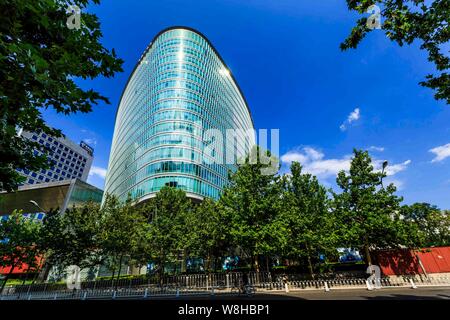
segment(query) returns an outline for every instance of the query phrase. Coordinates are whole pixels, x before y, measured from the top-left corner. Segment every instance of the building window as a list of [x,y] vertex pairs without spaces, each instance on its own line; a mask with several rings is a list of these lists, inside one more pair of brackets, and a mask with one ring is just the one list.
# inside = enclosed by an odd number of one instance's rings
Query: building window
[[34,184],[35,181],[33,179],[29,179],[28,182],[30,184]]

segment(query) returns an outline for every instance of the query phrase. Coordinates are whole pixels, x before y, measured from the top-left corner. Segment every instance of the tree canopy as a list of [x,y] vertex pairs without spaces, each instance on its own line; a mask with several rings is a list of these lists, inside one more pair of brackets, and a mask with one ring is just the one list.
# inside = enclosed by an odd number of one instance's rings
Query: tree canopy
[[[360,18],[348,37],[340,46],[342,50],[356,48],[369,32],[377,32],[378,30],[372,27],[368,20],[378,19],[375,15],[379,14],[381,28],[387,37],[401,46],[418,42],[421,49],[426,51],[428,55],[428,60],[434,64],[435,68],[434,74],[428,74],[420,84],[421,85],[435,90],[435,98],[444,100],[448,105],[450,101],[450,58],[448,50],[448,45],[450,38],[449,18],[450,14],[450,4],[448,0],[436,0],[432,1],[420,0],[347,0],[348,9],[364,14],[370,12],[372,16]],[[380,13],[376,12],[374,5],[378,6]]]
[[[277,219],[277,214],[280,210],[281,202],[281,186],[279,178],[276,174],[266,170],[270,165],[263,164],[258,160],[255,165],[250,162],[250,157],[247,157],[244,163],[240,165],[236,173],[232,174],[230,178],[230,184],[224,191],[220,200],[220,204],[231,223],[229,231],[234,245],[239,248],[245,256],[252,258],[252,266],[259,271],[259,263],[258,256],[272,254],[279,248],[281,242],[285,239],[284,228],[281,220]],[[259,149],[257,151],[258,159],[260,154]],[[266,156],[270,157],[269,151]]]
[[341,189],[341,193],[333,193],[333,210],[339,223],[337,226],[342,247],[362,249],[367,262],[371,265],[370,249],[397,247],[401,244],[401,238],[399,234],[401,222],[400,217],[400,203],[403,199],[395,195],[396,188],[393,184],[383,187],[382,180],[387,174],[374,170],[371,159],[367,151],[355,150],[351,163],[349,173],[343,171],[339,172],[336,182]]
[[27,268],[26,272],[35,271],[39,266],[39,262],[38,257],[41,252],[40,248],[38,245],[41,225],[29,218],[24,216],[21,211],[15,211],[6,219],[0,219],[0,267],[9,267],[10,270],[0,288],[1,293],[9,277],[17,267],[23,269],[26,264]]
[[371,264],[371,251],[404,247],[413,249],[450,244],[450,213],[427,203],[401,205],[402,198],[397,195],[395,185],[382,183],[386,173],[374,168],[368,151],[354,150],[349,170],[339,172],[336,182],[340,190],[327,189],[312,175],[304,171],[300,163],[292,162],[289,173],[284,175],[270,174],[263,170],[265,165],[250,163],[248,157],[230,177],[230,183],[218,200],[191,201],[182,189],[165,186],[151,199],[138,204],[129,198],[122,203],[114,196],[107,195],[102,205],[90,203],[68,209],[63,214],[57,211],[47,212],[42,224],[24,217],[20,211],[0,221],[0,256],[6,257],[1,262],[2,266],[17,266],[24,263],[36,268],[36,256],[44,257],[49,266],[58,266],[62,269],[71,265],[87,268],[102,264],[119,277],[123,266],[141,267],[153,262],[161,278],[170,266],[178,265],[172,269],[184,271],[187,258],[198,258],[204,261],[203,270],[216,270],[229,257],[240,256],[239,267],[249,267],[256,271],[283,263],[293,266],[302,272],[308,271],[313,278],[338,256],[338,248],[359,248],[367,263]]
[[[24,139],[16,133],[21,129],[32,132],[44,132],[52,136],[59,137],[63,134],[59,129],[48,126],[42,117],[42,110],[51,108],[60,114],[87,113],[100,102],[109,103],[109,99],[93,89],[84,89],[77,80],[93,79],[99,76],[110,77],[122,70],[122,60],[117,57],[115,51],[106,49],[100,42],[102,35],[97,15],[84,11],[90,3],[98,4],[100,0],[37,0],[33,1],[21,0],[0,0],[0,7],[0,82],[0,190],[14,190],[25,179],[14,170],[23,168],[34,172],[49,166],[46,155],[49,150],[35,142]],[[70,4],[81,8],[81,27],[70,29],[66,24],[70,13],[66,12]],[[35,149],[42,153],[34,154]]]

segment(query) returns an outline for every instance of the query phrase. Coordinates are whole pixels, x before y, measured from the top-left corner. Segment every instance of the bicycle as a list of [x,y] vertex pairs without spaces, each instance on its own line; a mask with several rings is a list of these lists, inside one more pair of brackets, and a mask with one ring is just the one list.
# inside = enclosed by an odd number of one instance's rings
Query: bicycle
[[249,284],[242,286],[238,286],[236,285],[231,288],[231,293],[239,296],[244,295],[249,296],[247,297],[252,297],[255,295],[256,289],[253,285]]
[[217,280],[216,289],[221,290],[222,290],[226,289],[226,285],[225,281],[219,280],[218,282]]

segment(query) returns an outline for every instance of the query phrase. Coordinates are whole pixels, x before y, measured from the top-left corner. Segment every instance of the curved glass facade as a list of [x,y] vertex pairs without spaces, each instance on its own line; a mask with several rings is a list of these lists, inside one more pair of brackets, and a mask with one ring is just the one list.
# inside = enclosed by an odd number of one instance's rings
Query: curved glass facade
[[[225,154],[227,148],[245,150],[255,143],[254,135],[246,135],[242,132],[253,128],[253,124],[246,101],[233,77],[220,56],[208,40],[195,30],[182,27],[165,30],[159,34],[145,50],[129,79],[121,98],[117,114],[106,182],[105,193],[113,194],[124,200],[130,194],[132,198],[141,201],[151,197],[165,185],[173,186],[185,190],[190,197],[201,199],[205,197],[218,198],[223,187],[227,184],[228,172],[236,170],[236,165],[229,161],[218,161],[214,153],[205,153],[206,146],[212,143]],[[223,134],[223,147],[220,139],[204,142],[204,133],[211,128]],[[226,143],[226,134],[228,129],[234,129],[237,134],[234,144]]]

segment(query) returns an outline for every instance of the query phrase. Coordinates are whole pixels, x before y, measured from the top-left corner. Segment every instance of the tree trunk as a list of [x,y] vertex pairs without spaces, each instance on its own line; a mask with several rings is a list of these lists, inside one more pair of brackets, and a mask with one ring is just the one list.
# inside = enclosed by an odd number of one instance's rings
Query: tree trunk
[[165,255],[162,255],[160,259],[160,263],[158,275],[159,275],[159,281],[161,287],[163,283],[164,270],[164,267]]
[[13,272],[14,268],[15,270],[15,265],[14,263],[11,267],[11,269],[4,279],[0,289],[0,294],[2,294],[4,288],[10,276]]
[[118,281],[120,279],[122,267],[123,255],[124,254],[121,254],[119,260],[119,267],[117,277]]
[[180,272],[183,273],[181,274],[186,273],[186,249],[183,249],[181,263]]
[[314,271],[312,263],[311,258],[310,250],[308,244],[306,244],[307,255],[308,265],[310,273],[311,276],[314,281],[315,278]]
[[121,272],[122,266],[122,264],[123,254],[120,255],[119,264],[119,268],[118,272],[117,279],[115,286],[115,290],[117,290],[118,286],[118,282],[120,279]]
[[205,271],[210,272],[211,270],[211,256],[209,252],[207,255],[207,257],[205,265]]
[[39,273],[38,276],[38,280],[42,283],[44,283],[46,280],[50,272],[52,267],[51,263],[45,261],[42,269]]
[[269,258],[270,257],[266,256],[266,271],[269,272],[270,272],[269,267]]
[[254,257],[254,261],[255,271],[258,272],[261,270],[259,268],[258,255],[255,255]]
[[29,272],[31,268],[29,265],[26,272],[26,274],[23,280],[22,285],[25,285],[26,280],[28,280],[29,274]]
[[42,268],[44,267],[44,259],[42,259],[39,264],[38,269],[37,267],[36,273],[33,277],[32,283],[30,284],[35,284],[35,283],[38,278]]
[[372,260],[370,255],[369,246],[367,243],[364,245],[364,249],[366,258],[366,262],[368,266],[371,266],[372,264]]

